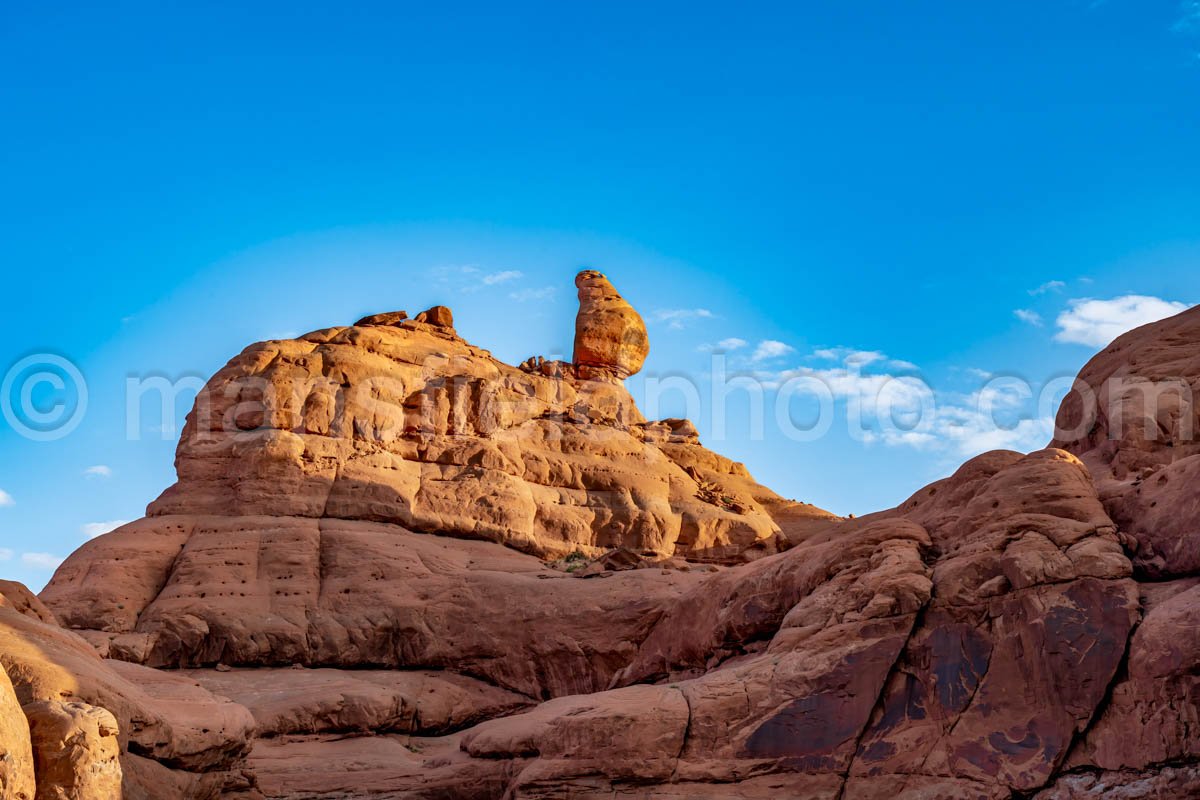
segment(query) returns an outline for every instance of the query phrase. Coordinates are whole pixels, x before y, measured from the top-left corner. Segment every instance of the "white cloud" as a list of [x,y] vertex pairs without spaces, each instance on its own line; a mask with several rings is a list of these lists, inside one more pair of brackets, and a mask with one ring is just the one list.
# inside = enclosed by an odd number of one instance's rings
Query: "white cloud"
[[64,559],[49,553],[39,552],[26,552],[21,555],[21,562],[26,566],[39,569],[53,570],[62,564]]
[[[881,361],[887,360],[887,356],[879,351],[870,351],[841,346],[837,347],[820,349],[813,352],[813,357],[820,360],[840,361],[848,365],[864,366]],[[907,362],[895,362],[910,367],[915,366]]]
[[509,294],[509,298],[518,302],[539,301],[552,300],[557,292],[557,288],[553,286],[544,286],[546,287],[520,289]]
[[951,405],[940,406],[937,412],[934,425],[939,435],[960,457],[967,458],[992,450],[1005,449],[1027,452],[1043,447],[1053,437],[1053,419],[1049,417],[1042,419],[1033,418],[1021,419],[1011,426],[999,426],[991,415],[978,406],[969,403],[961,406]]
[[1037,327],[1042,327],[1044,323],[1042,317],[1038,312],[1028,309],[1017,309],[1012,312],[1017,319],[1027,324]]
[[80,529],[87,539],[92,539],[107,533],[130,522],[127,520],[109,520],[111,521],[85,523]]
[[1034,289],[1028,290],[1028,294],[1032,296],[1036,296],[1045,294],[1049,292],[1059,292],[1066,287],[1066,282],[1059,280],[1052,280],[1044,283]]
[[15,554],[13,550],[6,548],[0,548],[0,562],[4,562],[11,561]]
[[653,319],[659,322],[667,322],[670,329],[681,330],[690,322],[700,319],[711,319],[716,317],[710,310],[702,308],[694,309],[659,309],[653,313]]
[[112,469],[106,465],[101,464],[87,467],[84,471],[84,475],[90,477],[100,477],[107,478],[112,476]]
[[844,356],[844,362],[848,365],[862,367],[877,362],[886,360],[886,356],[882,353],[878,351],[853,351]]
[[[964,458],[997,448],[1028,451],[1040,448],[1052,437],[1053,419],[1033,417],[1029,396],[1021,387],[993,382],[973,393],[936,392],[920,378],[890,373],[899,362],[878,351],[855,350],[850,348],[828,348],[812,354],[823,361],[838,360],[838,364],[820,368],[804,367],[776,372],[762,371],[756,374],[766,389],[774,389],[795,378],[819,380],[836,401],[844,403],[851,435],[868,444],[925,449]],[[991,375],[979,370],[966,371],[983,380]]]
[[1056,341],[1102,347],[1120,335],[1137,327],[1175,315],[1187,309],[1189,304],[1154,297],[1137,295],[1128,295],[1107,300],[1099,300],[1087,298],[1070,301],[1068,309],[1059,314],[1056,321],[1058,331],[1054,337]]
[[14,505],[15,501],[9,493],[3,490],[0,490],[0,507],[9,507]]
[[763,340],[758,343],[751,357],[752,360],[756,362],[763,361],[784,356],[794,351],[794,348],[783,342],[775,340]]
[[482,279],[482,283],[489,286],[518,279],[523,277],[523,273],[516,270],[506,270],[485,275]]
[[713,344],[706,344],[700,345],[697,349],[703,352],[718,352],[725,353],[730,352],[744,348],[748,344],[747,340],[736,337],[730,337],[721,340]]

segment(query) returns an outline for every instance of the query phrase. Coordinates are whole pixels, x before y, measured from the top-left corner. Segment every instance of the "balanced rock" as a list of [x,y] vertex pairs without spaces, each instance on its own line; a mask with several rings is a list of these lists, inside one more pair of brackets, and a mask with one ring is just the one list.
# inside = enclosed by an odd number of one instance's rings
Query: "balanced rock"
[[576,276],[575,283],[578,288],[579,308],[576,319],[573,362],[576,366],[602,373],[610,373],[622,379],[636,373],[641,369],[649,350],[648,335],[642,318],[621,296],[602,273],[592,270],[583,270]]

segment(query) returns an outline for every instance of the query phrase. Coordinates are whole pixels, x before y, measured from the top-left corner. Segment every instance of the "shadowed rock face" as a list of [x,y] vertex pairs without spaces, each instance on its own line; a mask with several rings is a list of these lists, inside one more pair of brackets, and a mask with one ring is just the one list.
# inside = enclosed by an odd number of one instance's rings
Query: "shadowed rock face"
[[[461,341],[440,311],[416,320],[381,314],[353,326],[249,348],[204,390],[236,423],[203,436],[194,411],[179,451],[180,483],[156,503],[151,516],[87,543],[62,566],[38,601],[17,589],[0,615],[0,659],[14,685],[26,716],[74,726],[88,751],[73,761],[35,735],[32,757],[66,765],[63,775],[111,775],[113,744],[103,712],[112,714],[126,795],[132,786],[171,786],[171,797],[311,798],[664,798],[851,800],[1187,798],[1200,792],[1200,573],[1161,531],[1129,530],[1123,492],[1138,493],[1130,468],[1178,463],[1138,441],[1090,437],[1026,455],[1004,451],[984,454],[890,510],[847,521],[777,497],[728,461],[700,447],[689,423],[643,421],[620,385],[617,361],[512,369]],[[367,362],[413,387],[452,386],[462,374],[483,382],[479,397],[515,396],[524,400],[486,413],[464,413],[456,389],[437,402],[433,429],[342,441],[383,422],[348,402],[281,404],[256,414],[220,400],[238,376],[322,375],[353,388],[364,384]],[[1176,352],[1200,348],[1188,314],[1162,324]],[[0,745],[20,754],[30,722],[0,727]],[[1169,580],[1138,584],[1149,569],[1148,540]],[[1178,483],[1174,509],[1186,515],[1196,484]],[[1153,336],[1143,329],[1134,359],[1149,364]],[[1200,364],[1166,359],[1190,381],[1200,376]],[[582,552],[563,562],[550,562],[565,544]],[[245,762],[251,718],[259,737]],[[1169,451],[1191,446],[1181,433]]]

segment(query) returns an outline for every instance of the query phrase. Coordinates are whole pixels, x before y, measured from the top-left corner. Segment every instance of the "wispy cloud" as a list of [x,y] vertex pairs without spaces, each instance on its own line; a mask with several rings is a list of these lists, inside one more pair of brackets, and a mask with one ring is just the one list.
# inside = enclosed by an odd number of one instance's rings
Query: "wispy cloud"
[[520,270],[510,269],[484,273],[482,269],[475,265],[438,266],[429,271],[430,277],[445,288],[463,293],[471,293],[520,280],[525,276]]
[[87,467],[83,474],[88,477],[96,477],[107,478],[112,476],[112,469],[106,465],[101,464]]
[[885,353],[875,350],[866,350],[849,347],[841,346],[837,347],[816,349],[812,354],[812,358],[819,360],[832,361],[840,361],[849,366],[861,368],[874,364],[878,364],[892,370],[901,371],[915,371],[919,369],[916,364],[905,360],[889,358]]
[[0,490],[0,507],[9,507],[14,505],[15,501],[9,493],[3,490]]
[[506,270],[484,275],[481,281],[483,284],[489,286],[510,281],[519,279],[523,277],[523,273],[517,270]]
[[716,316],[707,308],[695,308],[693,309],[660,309],[653,312],[652,319],[659,322],[665,322],[671,330],[680,330],[685,328],[688,324],[697,320],[712,319]]
[[55,569],[63,563],[63,558],[49,553],[41,552],[26,552],[21,555],[21,560],[22,564],[28,567],[39,569],[51,570]]
[[14,558],[15,554],[13,550],[6,548],[0,548],[0,562],[6,562],[10,561]]
[[1172,27],[1173,31],[1180,33],[1200,33],[1200,0],[1183,0],[1180,5],[1179,15]]
[[886,355],[879,351],[870,351],[845,347],[821,348],[813,352],[813,357],[821,360],[842,361],[849,365],[863,366],[880,361],[886,360]]
[[729,337],[714,343],[700,345],[697,349],[703,352],[714,352],[727,353],[742,349],[748,345],[748,341],[737,337]]
[[1042,317],[1038,312],[1028,309],[1017,309],[1012,312],[1017,319],[1029,325],[1041,328],[1044,324]]
[[557,287],[551,286],[546,286],[538,288],[527,288],[514,291],[509,293],[509,298],[518,302],[541,301],[549,301],[553,300],[557,292]]
[[1137,327],[1175,315],[1187,309],[1189,304],[1150,296],[1126,295],[1108,300],[1085,298],[1070,301],[1068,309],[1059,314],[1056,320],[1058,330],[1054,337],[1055,341],[1098,347],[1103,347],[1122,334]]
[[1066,282],[1059,280],[1050,280],[1033,289],[1027,291],[1030,296],[1037,296],[1046,294],[1052,292],[1061,292],[1066,286]]
[[111,521],[85,523],[80,529],[82,534],[88,539],[92,539],[110,532],[130,522],[127,520],[109,520]]
[[758,343],[751,357],[752,361],[759,362],[781,357],[794,352],[793,347],[781,341],[775,340],[763,340]]
[[430,276],[435,280],[441,282],[451,282],[460,280],[465,276],[477,276],[481,271],[477,266],[471,265],[444,265],[429,269]]

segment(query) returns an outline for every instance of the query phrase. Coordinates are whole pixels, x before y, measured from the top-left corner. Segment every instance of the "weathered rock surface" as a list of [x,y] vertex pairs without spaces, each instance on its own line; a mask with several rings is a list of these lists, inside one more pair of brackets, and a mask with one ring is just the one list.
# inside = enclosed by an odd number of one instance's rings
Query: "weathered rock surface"
[[[153,505],[151,516],[84,544],[59,570],[38,601],[22,595],[0,606],[0,663],[13,678],[16,700],[55,715],[80,703],[69,729],[96,743],[67,767],[118,751],[126,797],[153,797],[157,785],[180,797],[524,799],[615,798],[854,800],[1177,798],[1200,797],[1200,561],[1194,562],[1192,461],[1200,457],[1185,428],[1191,406],[1175,405],[1153,419],[1172,445],[1110,432],[1142,417],[1124,393],[1088,433],[1028,455],[1003,451],[981,455],[892,510],[846,520],[770,493],[738,466],[701,447],[690,422],[643,420],[619,381],[645,358],[644,325],[601,277],[584,273],[575,364],[533,360],[516,370],[458,339],[448,310],[375,316],[355,325],[250,348],[208,383],[179,446],[180,481]],[[1083,371],[1087,381],[1134,367],[1200,380],[1200,325],[1190,312],[1122,338]],[[296,380],[336,385],[334,400],[297,399],[284,391]],[[103,736],[96,718],[89,709],[111,713],[116,734]],[[398,400],[408,416],[396,423],[379,399]]]
[[[170,563],[162,560],[157,534],[132,526],[88,542],[75,558],[81,574],[64,567],[43,595],[70,625],[102,631],[109,654],[159,667],[288,665],[448,669],[479,677],[495,685],[537,699],[606,688],[615,672],[624,667],[659,615],[663,602],[700,581],[701,573],[637,569],[587,581],[552,569],[536,558],[491,543],[412,533],[396,526],[367,522],[270,517],[196,517],[187,519],[187,539]],[[136,605],[118,583],[106,594],[105,571],[136,569],[140,540],[149,540],[141,585],[162,587],[145,605]],[[125,617],[112,617],[107,610],[120,605]],[[87,601],[76,604],[75,585]]]
[[481,721],[511,713],[533,705],[528,698],[455,673],[424,671],[261,668],[228,670],[187,670],[183,673],[211,692],[245,706],[254,717],[258,736],[323,733],[404,733],[429,736],[449,733]]
[[15,581],[0,580],[0,607],[9,607],[20,613],[51,625],[58,625],[58,621],[46,605],[24,585]]
[[1124,533],[1137,541],[1134,562],[1139,571],[1154,579],[1200,573],[1200,494],[1196,490],[1200,474],[1200,360],[1200,307],[1195,307],[1176,316],[1125,333],[1087,363],[1080,374],[1075,388],[1064,400],[1057,417],[1056,445],[1079,455],[1091,469],[1108,512]]
[[33,756],[29,725],[5,669],[0,666],[0,797],[4,800],[33,800],[36,793]]
[[26,704],[23,709],[29,725],[38,783],[37,800],[122,800],[122,776],[117,722],[111,713],[105,709],[77,701],[38,700]]
[[[239,782],[253,731],[253,719],[245,708],[209,694],[191,680],[138,665],[103,660],[87,642],[75,634],[18,611],[8,602],[0,605],[0,666],[10,679],[16,701],[20,704],[37,776],[36,798],[117,798],[137,780],[122,769],[133,757],[152,762],[154,771],[183,787],[181,798],[214,798],[223,785]],[[22,720],[14,717],[7,705],[2,727],[19,731]],[[20,768],[20,749],[5,763]]]
[[1200,580],[1188,579],[1162,584],[1147,585],[1143,590],[1142,604],[1145,616],[1132,638],[1125,672],[1113,688],[1107,707],[1073,753],[1070,765],[1115,771],[1147,769],[1153,765],[1200,761]]
[[649,351],[648,335],[642,318],[618,292],[604,275],[594,270],[584,270],[577,275],[575,282],[578,289],[579,309],[576,320],[573,361],[576,366],[598,374],[612,374],[621,379],[639,372]]

